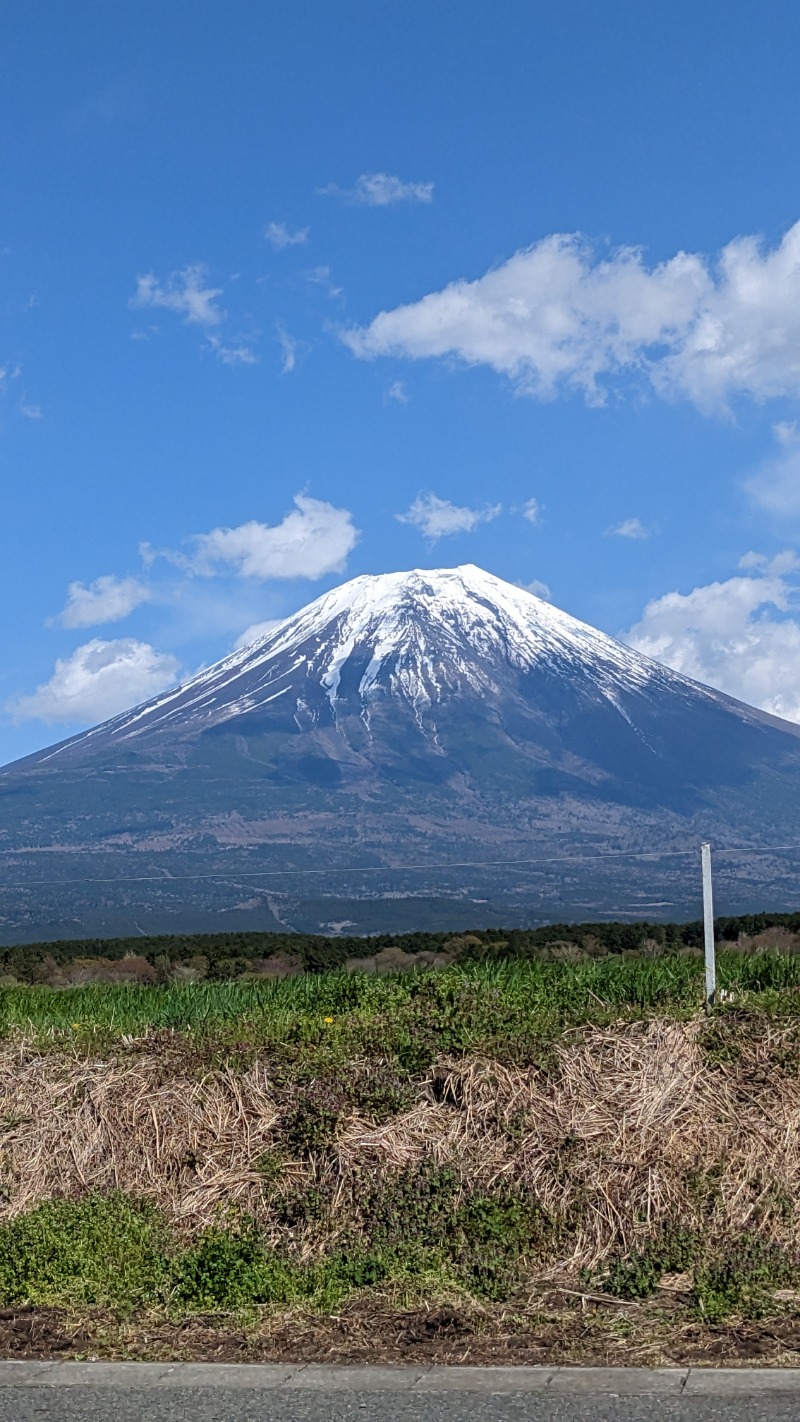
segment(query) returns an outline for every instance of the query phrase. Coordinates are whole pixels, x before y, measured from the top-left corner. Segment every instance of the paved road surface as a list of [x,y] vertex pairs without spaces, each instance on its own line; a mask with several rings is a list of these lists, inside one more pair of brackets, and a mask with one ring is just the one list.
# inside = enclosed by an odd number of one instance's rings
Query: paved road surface
[[544,1422],[797,1422],[800,1417],[800,1372],[746,1371],[565,1369],[273,1368],[216,1365],[52,1364],[0,1363],[0,1422]]

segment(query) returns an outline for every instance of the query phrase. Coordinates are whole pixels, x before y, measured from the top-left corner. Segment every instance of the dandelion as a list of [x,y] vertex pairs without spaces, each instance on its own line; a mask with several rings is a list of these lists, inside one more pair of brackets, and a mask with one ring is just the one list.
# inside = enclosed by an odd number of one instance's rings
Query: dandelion
[[327,1024],[332,1024],[334,1019],[330,1016],[326,1016],[323,1021]]

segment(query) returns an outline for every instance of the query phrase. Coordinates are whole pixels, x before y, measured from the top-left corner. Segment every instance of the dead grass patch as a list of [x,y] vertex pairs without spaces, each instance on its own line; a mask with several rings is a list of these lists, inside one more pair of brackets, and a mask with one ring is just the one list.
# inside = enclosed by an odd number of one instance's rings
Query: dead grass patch
[[288,1152],[281,1127],[309,1088],[275,1080],[265,1059],[242,1070],[224,1066],[199,1075],[176,1039],[166,1055],[163,1043],[145,1038],[98,1060],[38,1050],[22,1039],[0,1048],[0,1220],[27,1211],[48,1198],[120,1190],[153,1202],[182,1234],[194,1235],[233,1208],[255,1216],[268,1241],[286,1241],[280,1201],[312,1189],[326,1200],[324,1218],[292,1220],[292,1247],[306,1259],[325,1250],[344,1232],[351,1238],[369,1231],[361,1205],[370,1192],[423,1162],[452,1168],[465,1191],[524,1190],[554,1225],[547,1268],[572,1277],[641,1246],[669,1221],[699,1230],[716,1246],[751,1232],[797,1257],[800,1253],[800,1092],[796,1028],[750,1017],[736,1034],[730,1061],[705,1051],[706,1023],[660,1020],[567,1032],[558,1045],[553,1070],[515,1069],[480,1059],[442,1060],[415,1087],[411,1107],[383,1123],[345,1107],[333,1116],[329,1142],[305,1152]]

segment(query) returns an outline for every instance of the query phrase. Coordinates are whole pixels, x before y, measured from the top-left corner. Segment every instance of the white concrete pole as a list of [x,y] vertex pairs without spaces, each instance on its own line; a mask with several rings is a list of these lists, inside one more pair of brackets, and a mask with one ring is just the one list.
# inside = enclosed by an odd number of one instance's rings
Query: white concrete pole
[[716,995],[716,976],[714,920],[711,860],[711,845],[705,841],[701,846],[703,894],[705,966],[705,1004],[707,1012],[714,1006]]

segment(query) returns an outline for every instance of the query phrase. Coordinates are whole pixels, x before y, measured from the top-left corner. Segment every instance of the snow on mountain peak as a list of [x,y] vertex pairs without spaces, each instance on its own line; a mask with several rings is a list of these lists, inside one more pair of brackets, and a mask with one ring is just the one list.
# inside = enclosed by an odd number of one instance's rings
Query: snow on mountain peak
[[640,685],[649,680],[656,667],[609,637],[569,616],[522,588],[510,584],[469,563],[452,569],[424,570],[359,577],[318,598],[249,650],[251,657],[276,656],[300,645],[317,644],[312,667],[333,700],[336,696],[342,669],[356,648],[370,652],[369,664],[358,689],[367,697],[385,663],[391,662],[400,689],[429,701],[431,684],[450,662],[472,683],[486,681],[489,665],[499,659],[523,670],[544,661],[572,664],[596,663],[599,676],[610,675]]
[[[375,697],[388,697],[410,705],[421,730],[421,713],[443,700],[465,694],[503,698],[511,693],[510,677],[537,669],[575,693],[608,702],[627,720],[623,696],[656,685],[676,691],[691,687],[704,696],[717,697],[530,593],[469,563],[458,567],[360,576],[326,593],[255,640],[173,690],[76,738],[80,741],[137,737],[149,731],[205,729],[280,701],[282,708],[291,708],[298,725],[315,724],[326,702],[335,721],[346,703],[368,723]],[[59,755],[73,740],[50,754]]]

